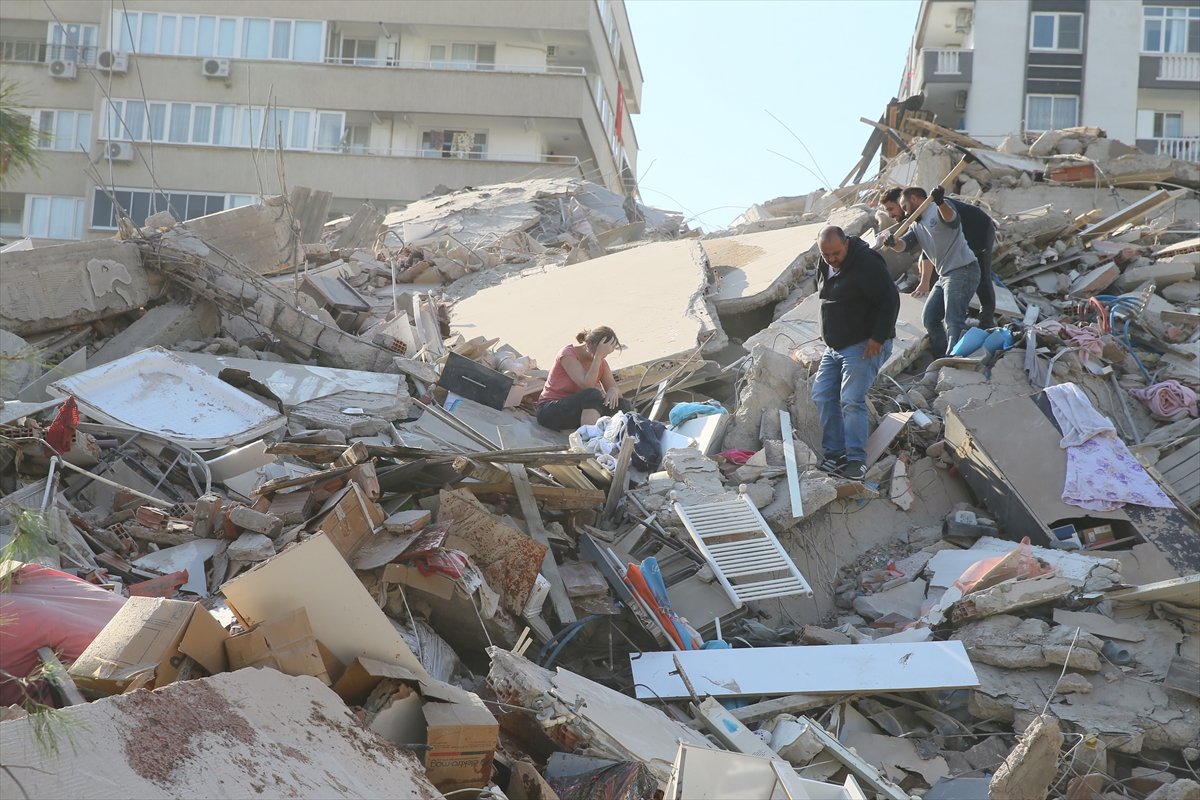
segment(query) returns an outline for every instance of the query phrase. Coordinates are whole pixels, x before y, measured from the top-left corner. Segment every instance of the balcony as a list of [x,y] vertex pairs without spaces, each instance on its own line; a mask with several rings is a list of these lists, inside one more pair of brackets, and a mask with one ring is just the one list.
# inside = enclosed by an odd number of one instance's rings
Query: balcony
[[914,93],[923,91],[928,83],[970,83],[972,79],[973,51],[961,49],[923,48],[917,63],[917,71],[913,87]]
[[1200,54],[1166,54],[1159,57],[1159,65],[1158,80],[1165,81],[1200,82]]
[[361,66],[379,68],[450,71],[472,71],[523,74],[587,76],[586,69],[582,67],[546,65],[511,65],[494,63],[458,61],[406,61],[391,59],[374,59],[326,57],[323,62],[328,65],[341,66]]
[[52,45],[42,40],[30,39],[0,39],[0,61],[22,63],[46,63],[57,60],[69,61],[95,67],[98,50],[96,46]]
[[1160,138],[1156,140],[1156,155],[1167,155],[1174,159],[1196,163],[1200,163],[1200,136],[1194,137]]

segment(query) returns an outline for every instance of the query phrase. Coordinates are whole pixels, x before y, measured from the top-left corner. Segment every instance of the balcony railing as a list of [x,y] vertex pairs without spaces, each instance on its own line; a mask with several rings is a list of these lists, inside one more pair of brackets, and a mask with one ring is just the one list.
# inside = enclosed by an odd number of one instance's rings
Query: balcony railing
[[1158,80],[1169,81],[1200,82],[1200,54],[1165,54],[1160,57]]
[[935,50],[937,58],[936,69],[934,74],[939,75],[957,75],[961,74],[959,60],[959,56],[962,50],[954,49]]
[[1157,138],[1157,155],[1167,155],[1174,159],[1196,163],[1200,163],[1200,137],[1180,137],[1176,138]]
[[98,50],[96,46],[54,45],[35,39],[1,39],[0,44],[0,61],[24,63],[46,63],[57,60],[69,61],[95,67]]
[[408,60],[326,57],[323,62],[328,65],[345,66],[361,66],[383,68],[455,71],[472,71],[523,74],[536,74],[586,76],[586,69],[582,67],[546,65],[515,65],[460,61],[414,61]]
[[498,153],[465,151],[451,152],[423,149],[377,148],[361,147],[349,145],[333,150],[316,149],[317,153],[391,157],[475,161],[499,161],[555,165],[561,165],[567,167],[578,166],[579,160],[576,156],[555,155]]

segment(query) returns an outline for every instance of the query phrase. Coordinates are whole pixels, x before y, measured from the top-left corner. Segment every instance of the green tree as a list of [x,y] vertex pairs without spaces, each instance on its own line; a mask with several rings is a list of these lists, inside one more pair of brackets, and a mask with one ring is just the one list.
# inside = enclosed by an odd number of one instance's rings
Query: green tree
[[0,78],[0,183],[27,170],[37,173],[43,157],[37,148],[37,134],[33,127],[31,116],[22,112],[22,94],[16,82],[10,79]]

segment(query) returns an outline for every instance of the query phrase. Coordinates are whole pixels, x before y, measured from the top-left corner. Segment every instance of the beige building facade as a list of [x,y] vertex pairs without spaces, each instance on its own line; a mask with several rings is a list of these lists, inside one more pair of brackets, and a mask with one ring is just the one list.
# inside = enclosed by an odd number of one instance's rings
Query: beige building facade
[[58,241],[111,236],[116,227],[112,196],[137,222],[165,207],[181,220],[241,205],[280,191],[280,182],[332,191],[335,214],[351,213],[365,202],[384,212],[443,186],[453,189],[535,177],[575,175],[625,194],[636,186],[637,142],[631,116],[640,112],[642,77],[624,4],[618,0],[432,0],[323,2],[134,0],[115,6],[105,0],[8,0],[0,5],[0,71],[18,84],[39,136],[44,161],[38,173],[7,179],[0,192],[0,237]]

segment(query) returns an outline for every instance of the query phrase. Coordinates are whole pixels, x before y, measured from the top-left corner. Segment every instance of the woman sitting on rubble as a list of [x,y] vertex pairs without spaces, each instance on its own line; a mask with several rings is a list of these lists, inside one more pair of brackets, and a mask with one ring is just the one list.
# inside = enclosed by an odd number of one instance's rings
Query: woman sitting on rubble
[[622,347],[611,327],[603,326],[581,331],[575,336],[578,344],[565,346],[557,355],[537,405],[537,422],[548,429],[573,431],[584,425],[593,425],[603,416],[608,416],[618,410],[632,411],[632,404],[622,398],[605,357]]

